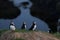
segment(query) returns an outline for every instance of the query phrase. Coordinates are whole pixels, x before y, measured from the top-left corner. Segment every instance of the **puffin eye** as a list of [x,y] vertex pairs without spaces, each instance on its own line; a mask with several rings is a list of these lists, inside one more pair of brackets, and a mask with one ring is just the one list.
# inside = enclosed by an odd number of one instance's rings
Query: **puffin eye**
[[24,2],[23,1],[22,5],[26,6],[30,4],[28,2]]

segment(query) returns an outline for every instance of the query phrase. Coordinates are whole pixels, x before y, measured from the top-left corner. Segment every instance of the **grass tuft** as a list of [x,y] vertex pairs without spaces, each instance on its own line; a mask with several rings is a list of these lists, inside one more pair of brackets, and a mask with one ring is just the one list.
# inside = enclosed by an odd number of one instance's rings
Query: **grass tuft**
[[25,40],[21,38],[17,39],[19,38],[15,39],[16,40]]

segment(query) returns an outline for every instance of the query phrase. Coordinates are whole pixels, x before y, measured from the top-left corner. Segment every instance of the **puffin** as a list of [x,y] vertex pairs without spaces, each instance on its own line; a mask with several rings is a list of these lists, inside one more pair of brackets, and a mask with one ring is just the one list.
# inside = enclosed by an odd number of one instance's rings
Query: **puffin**
[[13,21],[11,21],[9,29],[12,31],[15,31],[16,27],[15,29],[15,25]]
[[57,31],[60,32],[60,17],[58,20]]
[[52,33],[52,31],[49,27],[48,33]]
[[26,22],[23,22],[23,24],[21,28],[22,29],[26,29]]
[[33,23],[30,29],[28,30],[32,30],[35,31],[37,26],[35,21],[34,23],[33,21]]

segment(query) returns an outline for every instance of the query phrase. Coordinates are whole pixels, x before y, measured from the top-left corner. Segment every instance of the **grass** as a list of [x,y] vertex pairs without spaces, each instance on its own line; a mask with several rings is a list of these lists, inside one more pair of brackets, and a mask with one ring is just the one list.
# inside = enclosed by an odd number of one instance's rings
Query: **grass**
[[54,36],[60,39],[60,33],[58,32],[57,32],[53,34]]
[[[22,30],[16,29],[15,32],[23,32],[21,33],[28,32],[35,32],[31,30],[20,29]],[[5,32],[9,30],[4,29],[2,30],[0,30],[0,36]]]
[[16,40],[25,40],[21,38],[17,39],[19,38],[15,39]]
[[27,30],[23,29],[22,30],[16,29],[15,32],[29,32]]
[[16,29],[15,32],[34,32],[32,30],[28,30],[22,29],[23,30]]

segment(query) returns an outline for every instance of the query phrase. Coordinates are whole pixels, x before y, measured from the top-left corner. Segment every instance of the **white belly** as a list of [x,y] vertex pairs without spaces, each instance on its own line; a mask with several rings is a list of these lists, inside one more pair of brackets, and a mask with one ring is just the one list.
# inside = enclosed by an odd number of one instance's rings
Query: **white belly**
[[26,26],[25,24],[25,28],[26,30]]
[[15,26],[11,25],[10,28],[11,30],[15,30],[16,29]]
[[33,30],[36,30],[36,26],[37,27],[35,24]]

